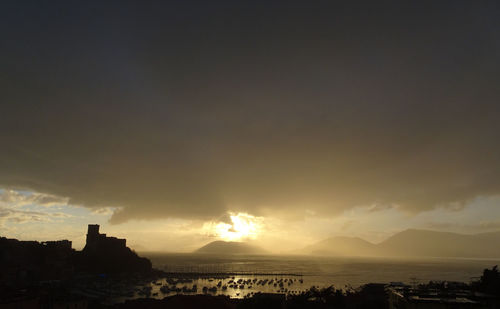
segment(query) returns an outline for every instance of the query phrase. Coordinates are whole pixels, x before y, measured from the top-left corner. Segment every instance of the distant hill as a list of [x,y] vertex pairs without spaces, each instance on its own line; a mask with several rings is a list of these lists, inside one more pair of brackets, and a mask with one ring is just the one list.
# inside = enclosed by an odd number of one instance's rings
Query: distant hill
[[329,255],[342,256],[353,255],[366,256],[373,255],[376,250],[376,245],[373,244],[360,238],[350,237],[333,237],[324,240],[312,245],[308,246],[303,249],[304,253],[316,255]]
[[454,233],[423,230],[409,229],[394,235],[377,245],[380,251],[389,255],[410,256],[458,257],[463,257],[500,258],[500,232],[486,233],[469,235]]
[[392,236],[378,244],[373,244],[359,238],[345,237],[335,237],[324,240],[304,248],[302,252],[307,254],[337,256],[389,256],[412,257],[453,257],[476,258],[500,258],[500,232],[485,233],[479,234],[469,235],[454,233],[412,229],[408,229]]
[[244,254],[248,255],[252,255],[267,254],[268,252],[261,248],[247,243],[241,242],[214,241],[196,250],[195,253],[219,254],[226,255]]

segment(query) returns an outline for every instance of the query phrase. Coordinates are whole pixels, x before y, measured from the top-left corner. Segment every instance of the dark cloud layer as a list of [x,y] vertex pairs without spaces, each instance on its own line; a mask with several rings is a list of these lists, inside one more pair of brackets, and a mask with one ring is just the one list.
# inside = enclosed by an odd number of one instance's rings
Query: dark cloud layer
[[357,205],[396,205],[410,211],[419,211],[441,205],[459,205],[476,196],[500,193],[500,156],[499,87],[500,34],[499,9],[496,2],[435,1],[340,4],[269,3],[256,1],[142,3],[122,2],[111,3],[29,2],[2,2],[0,12],[1,39],[0,186],[29,189],[65,197],[92,208],[105,206],[124,207],[112,217],[112,222],[163,217],[216,217],[228,210],[242,210],[257,214],[266,209],[291,212],[305,208],[330,215]]

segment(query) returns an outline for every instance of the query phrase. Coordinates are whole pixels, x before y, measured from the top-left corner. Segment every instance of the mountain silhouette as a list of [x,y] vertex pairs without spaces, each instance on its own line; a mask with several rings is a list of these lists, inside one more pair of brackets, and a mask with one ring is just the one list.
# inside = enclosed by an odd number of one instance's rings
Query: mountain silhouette
[[441,257],[496,258],[500,257],[500,232],[474,234],[470,235],[446,232],[440,232],[425,230],[409,229],[394,235],[377,245],[379,251],[390,255],[407,256],[426,256]]
[[261,248],[244,242],[234,242],[218,241],[214,241],[196,250],[195,253],[217,254],[228,255],[240,255],[238,254],[254,255],[267,254],[268,252]]
[[500,232],[496,232],[476,234],[463,234],[425,230],[409,229],[404,231],[397,233],[378,244],[374,244],[359,238],[349,237],[335,237],[324,240],[312,245],[306,247],[301,251],[306,254],[336,256],[388,256],[411,257],[452,257],[475,258],[500,258],[500,246],[496,245],[500,242]]
[[376,245],[357,237],[333,237],[324,240],[312,245],[305,247],[303,250],[305,253],[317,255],[330,255],[341,256],[354,255],[367,256],[374,255],[374,252],[376,252]]

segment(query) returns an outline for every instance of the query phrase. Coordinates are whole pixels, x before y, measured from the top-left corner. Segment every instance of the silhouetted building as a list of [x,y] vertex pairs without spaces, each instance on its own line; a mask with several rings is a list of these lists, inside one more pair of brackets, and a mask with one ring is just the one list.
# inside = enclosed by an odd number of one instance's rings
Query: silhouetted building
[[[99,225],[97,224],[89,224],[88,227],[88,229],[86,241],[87,244],[97,242],[101,234],[99,232]],[[107,234],[103,234],[104,236]]]
[[41,280],[56,280],[69,278],[73,273],[72,257],[74,252],[71,241],[67,240],[39,242],[35,241],[22,241],[0,237],[0,283],[4,283],[12,286],[29,284]]
[[146,272],[152,269],[151,263],[148,259],[139,257],[136,253],[126,246],[126,239],[122,239],[114,237],[109,237],[105,234],[99,233],[99,225],[95,224],[89,224],[86,239],[86,244],[83,250],[74,254],[75,265],[79,271],[95,273],[139,272]]
[[124,248],[126,247],[126,239],[121,239],[114,237],[109,237],[105,234],[99,234],[99,225],[95,224],[89,224],[88,229],[86,241],[86,245],[84,250],[88,249],[92,249],[101,247]]
[[63,252],[71,251],[72,249],[72,242],[68,240],[61,240],[57,241],[47,241],[40,243],[43,245],[47,247],[48,248],[56,250]]
[[2,285],[17,287],[34,285],[42,281],[64,280],[69,279],[74,275],[75,271],[81,273],[101,273],[148,272],[152,270],[152,263],[146,258],[139,257],[136,253],[126,246],[126,240],[108,236],[99,233],[99,225],[88,225],[87,241],[85,247],[82,251],[75,251],[72,247],[72,242],[68,240],[38,242],[34,241],[22,241],[0,237],[0,290]]

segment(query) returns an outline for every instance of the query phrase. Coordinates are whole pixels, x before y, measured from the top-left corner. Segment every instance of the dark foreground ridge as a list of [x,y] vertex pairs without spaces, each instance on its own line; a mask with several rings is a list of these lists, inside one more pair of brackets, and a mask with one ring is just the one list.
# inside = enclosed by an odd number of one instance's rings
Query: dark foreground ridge
[[145,273],[152,271],[152,263],[146,258],[139,257],[136,253],[126,246],[126,240],[113,237],[108,237],[104,234],[99,234],[99,225],[89,225],[86,246],[82,251],[77,251],[72,248],[72,242],[68,240],[39,242],[35,241],[22,241],[0,237],[0,285],[19,286],[29,286],[40,281],[57,280],[67,280],[76,275],[91,274]]

